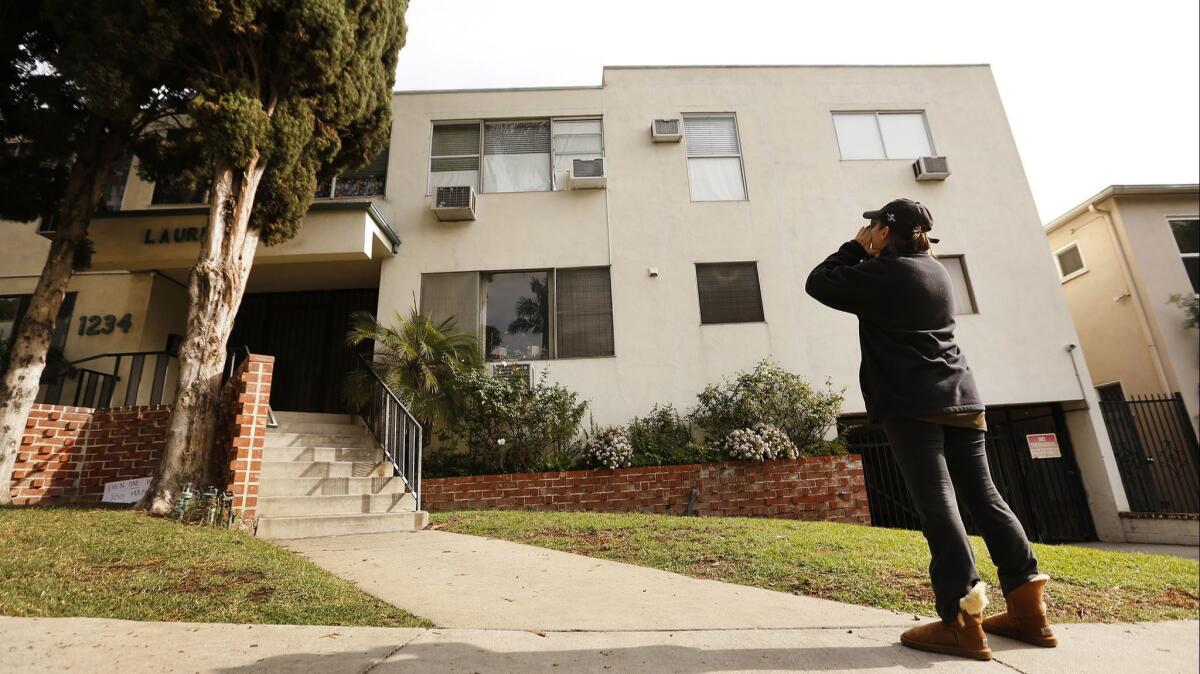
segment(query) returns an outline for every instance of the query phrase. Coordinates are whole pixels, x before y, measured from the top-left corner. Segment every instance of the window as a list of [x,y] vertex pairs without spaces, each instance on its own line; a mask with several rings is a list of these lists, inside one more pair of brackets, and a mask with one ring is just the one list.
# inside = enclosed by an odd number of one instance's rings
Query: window
[[569,175],[574,160],[579,159],[586,160],[604,157],[602,128],[600,119],[556,119],[552,121],[553,135],[553,168],[556,178],[556,188],[562,186],[562,177]]
[[610,274],[608,268],[586,268],[582,269],[565,269],[557,272],[555,286],[556,310],[557,358],[611,356],[615,353],[614,345]]
[[1109,384],[1103,385],[1096,387],[1097,392],[1101,401],[1125,401],[1125,395],[1122,386],[1120,382],[1114,382]]
[[1186,271],[1192,284],[1194,293],[1200,293],[1200,218],[1175,218],[1168,221],[1172,231]]
[[422,275],[421,312],[437,322],[453,317],[457,329],[480,337],[486,359],[492,361],[613,356],[614,348],[610,277],[609,268],[573,268],[524,271],[439,273]]
[[[22,295],[6,295],[0,296],[0,343],[8,344],[15,338],[15,334],[28,308],[32,295],[24,294]],[[77,293],[69,292],[65,295],[59,310],[50,347],[61,350],[65,344],[68,334]],[[0,368],[5,364],[0,363]]]
[[1072,243],[1067,246],[1055,252],[1055,257],[1059,268],[1061,281],[1069,280],[1087,271],[1080,252],[1077,243]]
[[367,165],[359,169],[344,172],[318,181],[315,198],[338,198],[379,196],[384,194],[386,181],[389,153],[385,150]]
[[696,268],[701,320],[702,324],[757,322],[764,320],[756,262],[696,264]]
[[929,136],[924,113],[918,112],[864,112],[860,113],[833,113],[833,120],[842,160],[912,159],[933,154],[932,143]]
[[132,161],[132,154],[125,154],[114,163],[105,184],[104,197],[100,208],[107,211],[121,211],[126,184]]
[[207,199],[206,188],[189,186],[182,181],[167,180],[155,182],[151,203],[157,205],[204,204]]
[[691,199],[695,201],[734,201],[747,199],[736,119],[733,114],[708,115],[683,115]]
[[436,124],[433,128],[429,188],[431,194],[438,186],[456,186],[469,185],[479,189],[480,181],[480,147],[481,131],[479,122]]
[[547,191],[551,189],[550,145],[550,120],[490,122],[484,124],[483,191],[489,193]]
[[938,260],[946,269],[951,279],[955,311],[955,315],[973,314],[978,312],[974,299],[969,277],[963,256],[959,255],[939,256]]

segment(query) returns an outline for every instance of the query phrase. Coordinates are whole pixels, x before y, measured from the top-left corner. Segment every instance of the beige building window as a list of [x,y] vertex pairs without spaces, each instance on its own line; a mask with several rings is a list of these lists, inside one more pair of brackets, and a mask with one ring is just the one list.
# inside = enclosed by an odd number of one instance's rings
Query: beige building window
[[319,180],[315,195],[316,198],[349,198],[379,196],[384,195],[385,191],[389,154],[386,150],[360,169],[343,172],[332,177]]
[[470,186],[478,190],[480,186],[480,142],[482,134],[480,122],[434,124],[433,130],[429,184],[430,193],[440,186]]
[[1085,265],[1077,242],[1073,242],[1054,252],[1060,275],[1060,279],[1064,282],[1085,273],[1087,269]]
[[833,114],[834,127],[842,160],[913,159],[934,154],[924,112],[839,112]]
[[938,256],[938,261],[945,267],[951,278],[956,315],[974,314],[978,312],[964,257],[960,255],[950,255],[946,256]]
[[756,262],[734,262],[730,263],[701,263],[696,265],[697,281],[701,319],[701,324],[715,324],[764,322],[764,315]]
[[746,200],[747,196],[736,119],[733,114],[685,114],[683,118],[691,200],[696,201],[733,201]]
[[1194,293],[1200,293],[1200,218],[1192,217],[1190,218],[1172,218],[1168,220],[1170,226],[1183,263],[1192,285]]

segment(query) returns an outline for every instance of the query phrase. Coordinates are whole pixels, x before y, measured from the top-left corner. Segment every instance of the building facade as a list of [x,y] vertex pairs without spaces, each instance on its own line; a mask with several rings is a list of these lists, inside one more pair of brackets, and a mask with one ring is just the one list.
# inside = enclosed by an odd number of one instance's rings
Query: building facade
[[1112,185],[1046,225],[1046,234],[1092,377],[1092,383],[1103,395],[1123,399],[1133,395],[1181,393],[1195,431],[1200,408],[1200,341],[1195,327],[1187,327],[1183,308],[1169,299],[1173,296],[1190,299],[1200,292],[1200,185]]
[[[862,415],[855,318],[823,308],[802,291],[807,272],[861,227],[861,213],[902,195],[923,201],[934,214],[939,256],[956,282],[959,339],[989,405],[997,409],[1041,410],[1073,452],[1098,536],[1121,540],[1117,511],[1127,509],[1086,364],[1069,346],[1078,341],[1052,260],[1029,252],[1044,246],[1038,216],[990,69],[986,66],[923,67],[606,67],[600,86],[539,89],[397,92],[389,153],[373,167],[328,183],[296,240],[260,250],[231,344],[275,355],[274,408],[325,412],[336,408],[339,378],[354,360],[340,345],[349,310],[373,310],[385,321],[413,306],[478,335],[490,361],[522,364],[581,393],[596,423],[619,423],[667,401],[688,410],[702,388],[768,357],[818,383],[846,389],[846,415]],[[75,278],[76,303],[64,344],[69,359],[126,348],[119,340],[137,334],[136,348],[155,349],[183,328],[184,285],[206,209],[179,203],[196,197],[154,188],[129,170],[117,208],[93,221],[94,272]],[[7,238],[19,238],[30,251],[4,267],[3,293],[30,292],[41,259],[32,225],[5,224]],[[945,180],[916,180],[914,159],[944,156],[951,173]],[[468,188],[474,202],[445,204],[439,218],[439,187]],[[129,313],[132,327],[104,332],[106,318]],[[101,316],[99,334],[91,335],[81,310]],[[654,120],[667,120],[653,138]]]

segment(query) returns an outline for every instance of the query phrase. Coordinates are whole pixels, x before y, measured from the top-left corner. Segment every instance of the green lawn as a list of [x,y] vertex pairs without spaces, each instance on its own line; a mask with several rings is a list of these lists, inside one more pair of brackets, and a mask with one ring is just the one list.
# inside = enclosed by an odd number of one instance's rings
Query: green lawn
[[[927,579],[928,551],[920,532],[833,523],[751,518],[682,517],[665,515],[498,511],[465,511],[432,514],[433,524],[444,530],[491,537],[651,567],[698,577],[900,611],[934,615],[933,596]],[[1115,622],[1197,618],[1200,569],[1196,561],[1167,556],[1111,552],[1075,547],[1034,544],[1043,571],[1052,577],[1047,599],[1052,620],[1059,622]],[[1003,606],[994,569],[981,538],[972,540],[978,564],[997,611]]]
[[74,616],[164,621],[428,627],[432,624],[372,597],[295,554],[242,533],[206,527],[188,526],[124,510],[71,508],[18,507],[0,509],[0,615],[51,617]]

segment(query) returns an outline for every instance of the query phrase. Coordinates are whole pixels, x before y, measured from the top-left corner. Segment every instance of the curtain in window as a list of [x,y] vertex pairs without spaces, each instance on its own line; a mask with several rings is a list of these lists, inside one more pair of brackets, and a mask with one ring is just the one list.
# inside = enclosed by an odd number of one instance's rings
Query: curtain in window
[[562,269],[557,272],[556,290],[557,296],[557,356],[561,358],[608,356],[614,355],[614,346],[610,272],[609,268],[589,268],[585,269]]
[[484,133],[484,175],[483,192],[493,192],[547,191],[551,189],[550,144],[550,120],[531,121],[486,123]]
[[453,317],[456,330],[479,337],[479,284],[477,272],[459,272],[457,273],[436,273],[422,274],[420,312],[436,323]]
[[691,196],[694,201],[743,200],[747,197],[742,172],[742,164],[735,120],[732,115],[685,115],[684,120],[685,136]]
[[601,121],[597,120],[553,120],[554,148],[554,171],[558,187],[562,186],[561,180],[568,175],[574,159],[590,160],[603,157],[603,141]]
[[833,115],[834,125],[842,160],[882,159],[886,156],[875,113],[838,113]]
[[891,113],[879,115],[878,119],[888,159],[913,159],[932,154],[923,114],[919,113]]
[[756,262],[739,263],[698,264],[696,268],[702,324],[750,322],[760,322],[764,320]]
[[438,124],[434,126],[430,170],[430,192],[440,186],[456,186],[469,185],[479,189],[480,151],[480,125],[476,122],[457,124]]

